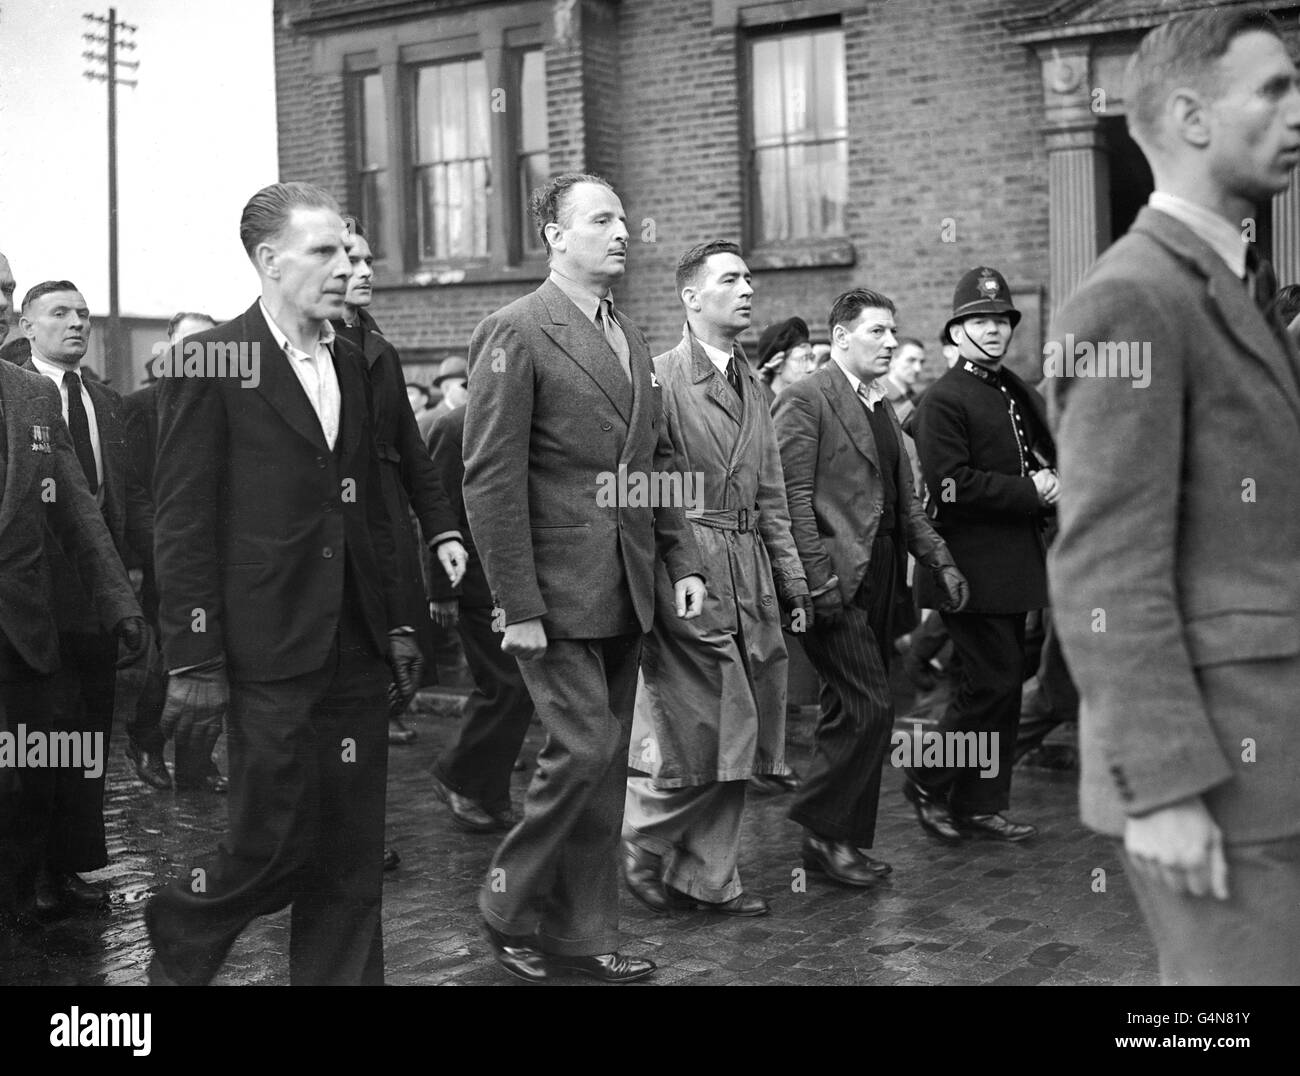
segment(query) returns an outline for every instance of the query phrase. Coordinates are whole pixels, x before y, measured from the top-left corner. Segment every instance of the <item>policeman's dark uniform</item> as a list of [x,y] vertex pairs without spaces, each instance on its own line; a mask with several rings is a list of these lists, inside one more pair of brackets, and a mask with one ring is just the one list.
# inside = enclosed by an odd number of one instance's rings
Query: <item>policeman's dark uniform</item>
[[[1042,506],[1031,475],[1042,468],[1055,468],[1055,452],[1041,395],[1009,370],[962,358],[922,396],[908,429],[915,439],[937,529],[970,585],[970,600],[962,613],[942,615],[960,659],[960,679],[939,730],[998,734],[998,774],[983,778],[974,763],[960,769],[918,768],[907,772],[914,790],[947,806],[959,828],[973,816],[993,815],[1008,807],[1014,746],[1021,705],[1026,613],[1048,605],[1043,527],[1050,510]],[[955,290],[953,312],[943,331],[946,338],[952,325],[977,314],[1006,314],[1013,329],[1020,320],[1003,277],[993,269],[981,266],[964,275]],[[925,573],[918,573],[918,601],[935,609],[943,602]],[[1014,839],[1033,834],[1032,826],[1015,833],[992,830],[981,835]]]

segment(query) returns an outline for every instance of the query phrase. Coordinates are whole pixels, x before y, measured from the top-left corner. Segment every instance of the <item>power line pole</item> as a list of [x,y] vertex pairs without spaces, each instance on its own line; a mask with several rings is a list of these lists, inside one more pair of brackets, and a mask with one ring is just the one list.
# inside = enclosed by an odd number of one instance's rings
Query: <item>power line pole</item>
[[[117,121],[117,88],[119,84],[135,87],[138,81],[116,77],[119,66],[133,72],[139,68],[139,61],[118,60],[118,50],[133,50],[137,47],[134,41],[120,35],[133,35],[139,27],[118,20],[116,8],[110,7],[107,16],[90,13],[83,14],[83,19],[103,27],[104,33],[84,33],[83,38],[93,46],[81,55],[93,64],[103,63],[103,71],[91,69],[82,72],[87,79],[104,81],[107,85],[108,103],[109,298],[109,318],[105,344],[105,377],[125,391],[130,374],[130,357],[125,354],[120,316],[118,258]],[[104,44],[105,50],[99,53],[92,48],[96,44]]]

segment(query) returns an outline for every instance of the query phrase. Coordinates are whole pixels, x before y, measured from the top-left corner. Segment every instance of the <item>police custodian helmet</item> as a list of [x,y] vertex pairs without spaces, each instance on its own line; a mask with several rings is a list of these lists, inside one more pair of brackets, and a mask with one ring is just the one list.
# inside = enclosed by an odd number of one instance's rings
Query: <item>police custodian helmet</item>
[[950,334],[951,326],[969,317],[981,314],[1002,314],[1008,317],[1013,331],[1022,317],[1011,302],[1010,291],[1004,278],[998,271],[986,266],[980,266],[970,270],[962,276],[954,292],[952,315],[945,324],[942,335],[943,342],[954,343]]

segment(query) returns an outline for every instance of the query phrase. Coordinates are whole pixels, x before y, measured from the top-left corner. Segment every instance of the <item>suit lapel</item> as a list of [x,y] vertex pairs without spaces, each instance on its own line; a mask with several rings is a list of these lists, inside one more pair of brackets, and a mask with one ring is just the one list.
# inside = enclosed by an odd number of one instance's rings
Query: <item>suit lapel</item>
[[333,351],[334,364],[340,388],[340,422],[338,444],[341,459],[349,459],[361,438],[369,402],[362,361],[367,361],[346,338],[336,336]]
[[117,479],[123,477],[110,459],[111,446],[123,445],[124,433],[120,416],[107,391],[100,385],[88,379],[83,382],[94,408],[100,447],[101,485],[104,495],[103,513],[116,540],[122,530],[117,523],[124,512],[124,507],[117,495]]
[[826,363],[821,388],[834,412],[840,420],[857,450],[871,463],[879,474],[881,470],[877,448],[863,404],[852,388],[846,376],[834,361]]
[[268,403],[294,430],[327,453],[329,449],[319,420],[304,389],[290,366],[290,360],[277,343],[260,310],[257,302],[243,315],[240,334],[259,346],[259,352],[262,357],[260,382],[252,391],[259,393]]
[[3,392],[8,457],[3,500],[0,504],[0,534],[5,529],[26,496],[27,488],[36,472],[30,441],[33,418],[31,399],[23,378],[5,362],[0,359],[0,392]]
[[[541,327],[551,340],[589,376],[609,399],[622,417],[630,426],[634,399],[633,388],[603,335],[549,278],[535,293],[549,316],[549,324],[544,322]],[[636,335],[624,328],[630,352],[634,350],[633,337],[637,337],[636,349],[644,353],[643,358],[649,359],[648,350]],[[623,320],[618,318],[620,326],[624,326]]]
[[693,383],[698,384],[706,382],[705,397],[718,407],[739,427],[743,417],[740,403],[725,377],[716,367],[687,325],[684,329],[683,340],[688,348],[691,362]]

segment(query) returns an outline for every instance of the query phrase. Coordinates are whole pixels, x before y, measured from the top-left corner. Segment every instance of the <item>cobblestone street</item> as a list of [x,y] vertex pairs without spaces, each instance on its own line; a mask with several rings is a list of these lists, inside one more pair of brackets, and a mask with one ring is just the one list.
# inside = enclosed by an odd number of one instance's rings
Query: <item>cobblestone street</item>
[[[868,892],[842,888],[811,874],[802,885],[798,827],[785,819],[790,797],[753,796],[747,808],[740,870],[747,887],[771,899],[772,915],[760,919],[728,920],[702,912],[656,917],[624,891],[621,912],[625,952],[652,957],[660,966],[652,985],[1155,984],[1155,958],[1113,848],[1077,822],[1076,772],[1020,768],[1016,775],[1011,816],[1040,826],[1039,838],[1019,846],[975,841],[950,849],[923,834],[901,793],[902,774],[887,767],[875,853],[895,867],[887,883]],[[387,983],[520,985],[499,969],[478,932],[475,896],[499,837],[461,833],[427,789],[426,770],[453,733],[458,713],[455,695],[430,693],[408,723],[420,733],[414,744],[390,750],[388,834],[403,862],[384,878]],[[121,724],[114,734],[106,810],[111,866],[85,877],[111,890],[112,906],[103,916],[51,922],[34,942],[44,955],[12,960],[0,973],[5,984],[145,985],[149,955],[142,917],[143,900],[170,875],[216,845],[226,818],[222,796],[151,792],[136,779],[122,753]],[[287,984],[288,910],[255,923],[237,942],[218,984]],[[797,769],[806,762],[810,713],[793,727],[791,758]],[[540,744],[541,730],[534,724],[524,755],[530,759]],[[532,772],[515,775],[517,804]],[[1096,869],[1104,870],[1105,892],[1094,892]]]

